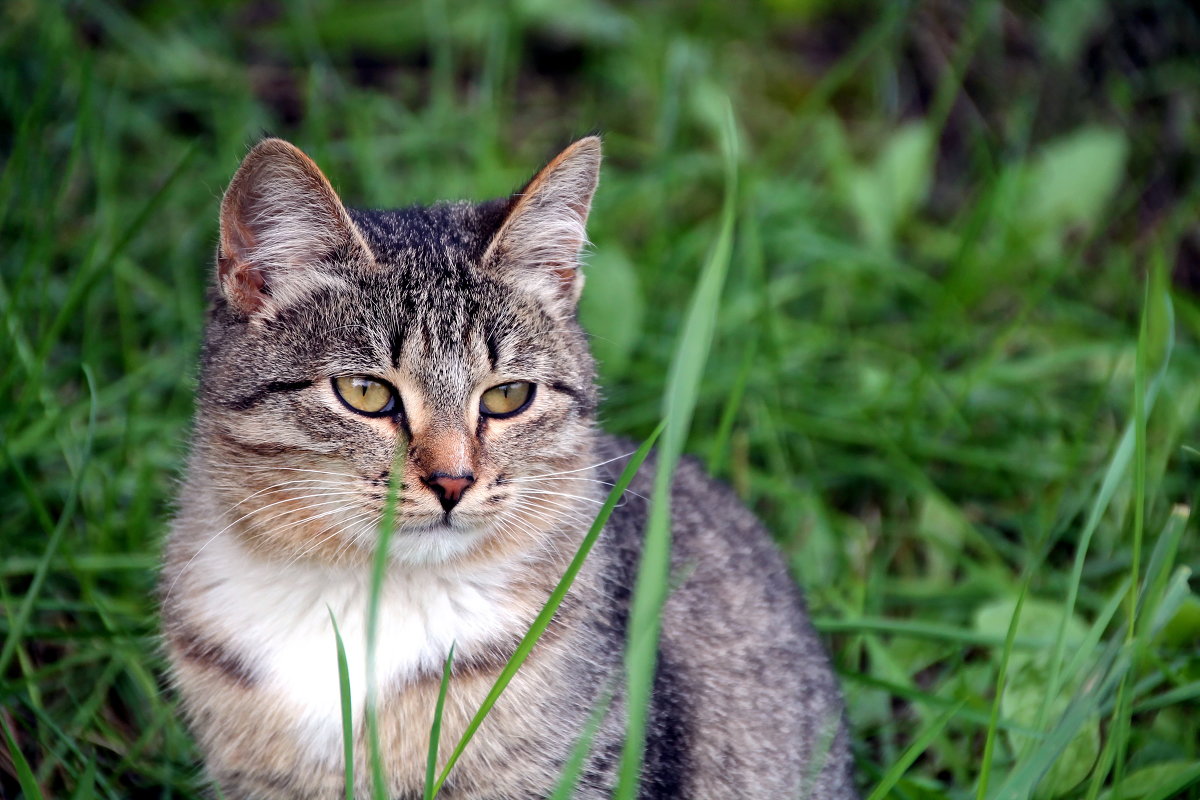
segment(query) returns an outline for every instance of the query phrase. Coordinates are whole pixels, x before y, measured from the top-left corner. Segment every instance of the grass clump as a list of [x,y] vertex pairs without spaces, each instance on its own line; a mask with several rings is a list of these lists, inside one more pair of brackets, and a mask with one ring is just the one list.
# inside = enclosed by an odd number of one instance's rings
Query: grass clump
[[[1019,4],[979,3],[961,15],[927,4],[672,4],[625,10],[602,2],[567,4],[425,2],[418,12],[389,3],[213,4],[8,3],[0,13],[0,240],[0,792],[7,796],[202,797],[206,789],[162,674],[152,593],[158,551],[185,446],[220,193],[248,144],[265,130],[292,139],[324,165],[348,200],[372,207],[507,193],[559,143],[601,126],[609,158],[592,217],[593,252],[582,311],[604,374],[606,428],[645,440],[660,421],[668,371],[713,242],[727,227],[728,265],[688,431],[678,450],[699,454],[768,522],[803,585],[844,680],[863,795],[921,798],[1140,798],[1200,796],[1200,600],[1195,587],[1200,374],[1195,172],[1196,18],[1186,5],[1062,1],[1035,12]],[[739,149],[732,156],[714,145],[714,97],[730,96]]]

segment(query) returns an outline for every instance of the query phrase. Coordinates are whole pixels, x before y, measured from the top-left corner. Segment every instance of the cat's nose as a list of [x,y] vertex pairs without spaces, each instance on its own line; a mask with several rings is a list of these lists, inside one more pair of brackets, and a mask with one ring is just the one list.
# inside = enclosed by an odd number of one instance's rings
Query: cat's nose
[[459,501],[463,493],[475,480],[474,476],[469,473],[456,476],[441,472],[436,472],[422,479],[423,483],[437,496],[443,509],[448,513]]

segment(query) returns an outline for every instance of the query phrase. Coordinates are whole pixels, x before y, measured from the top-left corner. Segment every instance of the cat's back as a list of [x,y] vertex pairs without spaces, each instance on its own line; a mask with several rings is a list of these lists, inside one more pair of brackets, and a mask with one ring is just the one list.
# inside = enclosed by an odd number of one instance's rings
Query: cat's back
[[[648,756],[651,768],[656,751],[685,760],[666,771],[690,776],[683,797],[854,797],[841,696],[824,648],[810,625],[802,595],[765,529],[729,488],[708,476],[698,462],[684,457],[675,471],[671,498],[672,556],[668,594],[663,613]],[[652,458],[640,471],[610,522],[614,585],[633,587],[653,490],[655,465]],[[632,443],[606,436],[600,449],[606,459],[633,451]],[[615,481],[625,461],[622,457],[608,465],[608,480]],[[679,742],[673,749],[655,738]]]

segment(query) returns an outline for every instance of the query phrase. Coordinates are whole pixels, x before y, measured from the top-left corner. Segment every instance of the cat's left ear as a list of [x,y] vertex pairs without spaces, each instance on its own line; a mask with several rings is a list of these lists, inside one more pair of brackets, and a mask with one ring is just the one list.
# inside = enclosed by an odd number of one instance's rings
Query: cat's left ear
[[586,243],[586,222],[592,198],[598,183],[601,154],[601,142],[599,136],[589,136],[573,143],[547,164],[516,196],[510,211],[489,245],[482,261],[484,268],[498,271],[511,281],[540,297],[554,308],[571,313],[583,288],[583,276],[579,260],[581,250]]

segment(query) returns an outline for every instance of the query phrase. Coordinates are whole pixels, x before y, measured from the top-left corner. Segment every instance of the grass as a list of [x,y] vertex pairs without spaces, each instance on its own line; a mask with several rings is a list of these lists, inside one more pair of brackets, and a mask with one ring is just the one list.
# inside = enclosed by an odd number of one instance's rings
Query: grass
[[[1200,798],[1200,599],[1191,576],[1200,564],[1194,520],[1200,464],[1200,316],[1193,271],[1200,187],[1187,163],[1200,146],[1194,37],[1200,23],[1183,5],[1135,14],[1131,3],[1051,2],[1036,14],[1017,4],[979,3],[960,19],[917,4],[646,5],[635,12],[601,3],[358,3],[347,9],[316,1],[278,6],[223,4],[8,3],[0,13],[0,457],[0,795],[19,797],[200,797],[207,790],[163,674],[155,637],[154,570],[186,441],[220,192],[247,146],[264,129],[287,137],[315,156],[350,203],[372,207],[507,193],[568,138],[600,127],[608,156],[590,227],[594,243],[582,313],[601,364],[606,428],[644,440],[659,422],[671,363],[713,243],[732,218],[727,271],[686,442],[766,520],[802,584],[844,681],[863,796],[910,798]],[[732,97],[738,188],[727,197],[719,97]],[[1130,60],[1131,38],[1154,46]]]

